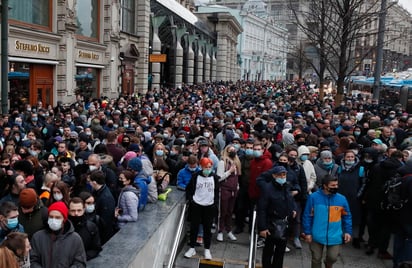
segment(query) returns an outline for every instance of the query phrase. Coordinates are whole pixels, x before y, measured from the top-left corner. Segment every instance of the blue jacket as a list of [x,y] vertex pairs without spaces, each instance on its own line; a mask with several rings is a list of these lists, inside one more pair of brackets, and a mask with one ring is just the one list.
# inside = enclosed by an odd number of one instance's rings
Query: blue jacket
[[179,171],[177,175],[177,185],[178,189],[185,190],[186,188],[186,187],[190,181],[193,174],[201,170],[200,169],[198,166],[197,166],[195,171],[190,171],[189,166],[187,163],[184,168]]
[[140,191],[139,206],[139,211],[142,211],[145,207],[148,201],[148,186],[150,183],[152,179],[151,177],[146,175],[143,171],[140,171],[136,176],[134,180],[135,184],[139,187]]
[[303,230],[306,235],[312,235],[313,241],[325,245],[337,245],[343,243],[343,237],[344,233],[352,234],[352,219],[348,203],[345,197],[339,193],[335,194],[330,194],[328,195],[323,192],[323,189],[319,189],[318,191],[310,195],[307,201],[303,216]]

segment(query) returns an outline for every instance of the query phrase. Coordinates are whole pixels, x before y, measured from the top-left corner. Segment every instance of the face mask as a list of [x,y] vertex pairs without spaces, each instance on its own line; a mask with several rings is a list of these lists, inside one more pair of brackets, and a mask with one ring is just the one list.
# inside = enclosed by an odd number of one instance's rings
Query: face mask
[[354,135],[357,136],[358,136],[362,133],[359,131],[354,131]]
[[229,152],[228,155],[230,158],[234,158],[236,156],[236,152]]
[[346,131],[348,131],[352,128],[349,126],[344,126],[342,128]]
[[336,194],[338,192],[338,188],[329,188],[328,191],[332,194]]
[[130,145],[130,142],[122,142],[122,146],[126,148],[127,147]]
[[86,132],[86,135],[89,136],[93,133],[90,132]]
[[192,172],[196,171],[196,169],[198,168],[194,167],[196,168],[187,168]]
[[113,126],[115,125],[111,124],[106,125],[109,127],[107,128],[113,128]]
[[169,134],[168,133],[164,133],[163,136],[166,140],[167,139],[169,138]]
[[163,156],[164,155],[164,151],[162,150],[156,150],[156,156]]
[[263,152],[259,150],[254,150],[254,152],[253,152],[255,157],[258,158],[262,156]]
[[184,138],[180,138],[180,140],[184,143],[186,143],[186,139]]
[[302,155],[301,157],[300,155],[300,160],[303,161],[309,160],[308,159],[308,155]]
[[327,169],[331,169],[333,166],[333,162],[332,161],[330,162],[323,162],[323,166]]
[[16,217],[17,218],[7,219],[7,227],[10,231],[11,230],[17,227],[19,222],[18,223],[18,218]]
[[37,157],[38,156],[38,152],[36,151],[29,150],[30,155]]
[[395,117],[395,115],[389,115],[389,118],[394,119]]
[[204,169],[202,172],[204,176],[208,177],[212,172],[212,170],[210,169]]
[[298,147],[299,146],[306,145],[306,142],[304,142],[300,141],[302,142],[297,142]]
[[71,123],[72,121],[72,119],[67,119],[66,121],[67,123]]
[[286,162],[278,162],[279,167],[280,166],[287,167],[288,165],[288,163]]
[[245,152],[246,155],[249,156],[253,156],[254,154],[254,153],[253,149],[246,149]]
[[209,138],[210,136],[210,132],[204,132],[203,135],[204,137]]
[[345,164],[349,166],[353,165],[355,162],[356,161],[345,161]]
[[59,201],[63,199],[63,195],[59,193],[55,193],[54,195],[53,193],[53,198],[57,201]]
[[56,231],[60,230],[62,227],[63,220],[58,219],[54,219],[50,218],[48,220],[48,224],[51,230]]
[[70,138],[70,142],[73,143],[75,143],[77,141],[76,138]]
[[373,161],[373,159],[364,159],[364,162],[367,163],[372,163]]
[[113,124],[113,128],[117,129],[118,128],[118,124]]
[[99,169],[96,167],[98,166],[91,165],[90,167],[89,165],[89,170],[92,171]]
[[286,183],[286,178],[275,178],[275,181],[280,184],[282,185]]
[[124,128],[129,128],[129,124],[124,124]]
[[37,122],[38,120],[38,118],[36,117],[32,117],[32,119],[30,119],[34,122]]
[[392,140],[396,139],[395,138],[395,136],[391,135],[390,138]]
[[279,158],[281,154],[281,152],[277,153],[279,152],[276,152],[275,155],[278,159]]
[[20,141],[20,137],[16,136],[15,137],[16,142],[19,142]]
[[86,209],[85,209],[87,213],[93,213],[95,209],[95,205],[93,204],[89,205],[86,205]]
[[83,220],[83,216],[69,216],[70,221],[75,225],[77,225]]

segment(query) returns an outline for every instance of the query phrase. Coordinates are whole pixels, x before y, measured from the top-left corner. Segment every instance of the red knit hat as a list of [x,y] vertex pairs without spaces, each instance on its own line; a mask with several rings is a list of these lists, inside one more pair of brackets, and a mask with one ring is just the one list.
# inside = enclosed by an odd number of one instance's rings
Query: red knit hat
[[65,203],[61,201],[58,201],[50,205],[48,209],[48,213],[49,213],[54,210],[58,211],[59,212],[63,215],[64,219],[64,221],[67,221],[68,215],[68,209]]

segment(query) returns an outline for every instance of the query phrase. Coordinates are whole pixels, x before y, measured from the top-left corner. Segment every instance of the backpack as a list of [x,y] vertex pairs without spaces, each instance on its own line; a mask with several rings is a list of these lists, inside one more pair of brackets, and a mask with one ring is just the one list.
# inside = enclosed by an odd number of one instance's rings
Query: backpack
[[402,209],[402,208],[408,201],[408,199],[403,196],[402,193],[402,185],[406,176],[408,176],[412,175],[412,174],[408,174],[404,176],[402,176],[398,174],[395,175],[388,180],[387,180],[383,186],[384,194],[383,198],[380,204],[380,208],[383,210],[390,211],[394,211]]

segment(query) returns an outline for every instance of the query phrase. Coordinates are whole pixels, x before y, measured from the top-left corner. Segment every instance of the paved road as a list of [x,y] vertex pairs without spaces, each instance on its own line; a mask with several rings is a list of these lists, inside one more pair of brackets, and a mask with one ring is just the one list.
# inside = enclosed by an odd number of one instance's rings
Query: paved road
[[[230,241],[225,237],[225,242],[216,242],[216,235],[213,235],[211,250],[212,255],[214,260],[223,261],[227,262],[225,268],[233,267],[232,268],[244,267],[248,260],[249,234],[244,233],[237,235],[238,241],[234,242]],[[376,255],[368,256],[364,253],[364,249],[356,249],[350,244],[343,246],[338,262],[334,266],[334,268],[391,268],[393,263],[389,260],[382,260],[377,258]],[[285,254],[284,267],[287,268],[310,268],[311,255],[308,245],[302,241],[303,249],[294,249],[290,242],[289,248],[292,250]],[[175,268],[196,268],[200,258],[203,258],[203,247],[196,247],[197,255],[191,259],[186,259],[182,256],[188,248],[187,243],[185,245],[178,255],[175,264]],[[257,256],[257,263],[260,263],[262,253],[262,249],[258,249]]]

